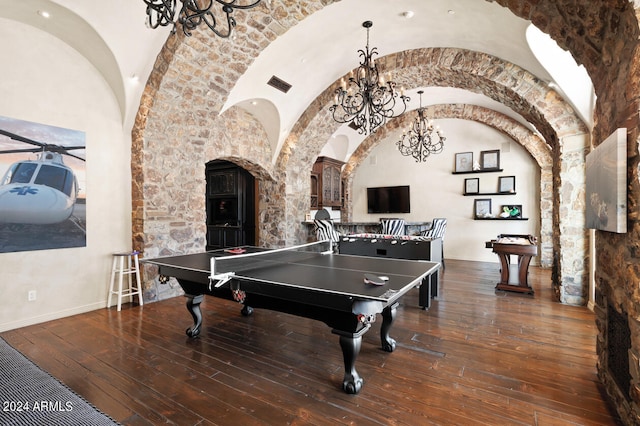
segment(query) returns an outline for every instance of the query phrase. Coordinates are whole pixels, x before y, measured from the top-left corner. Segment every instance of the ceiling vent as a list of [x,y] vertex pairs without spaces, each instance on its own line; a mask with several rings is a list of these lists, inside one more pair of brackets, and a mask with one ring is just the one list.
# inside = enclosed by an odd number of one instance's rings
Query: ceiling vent
[[291,89],[292,85],[279,78],[275,76],[272,76],[270,80],[266,83],[269,85],[283,92],[284,93],[286,93]]

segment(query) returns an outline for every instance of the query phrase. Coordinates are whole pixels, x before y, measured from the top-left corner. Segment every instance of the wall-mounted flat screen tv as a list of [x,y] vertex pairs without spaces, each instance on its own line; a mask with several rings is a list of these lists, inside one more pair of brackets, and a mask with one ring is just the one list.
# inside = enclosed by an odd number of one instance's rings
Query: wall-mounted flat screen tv
[[391,187],[381,187],[367,188],[367,203],[368,213],[410,213],[410,190],[409,186],[395,186]]

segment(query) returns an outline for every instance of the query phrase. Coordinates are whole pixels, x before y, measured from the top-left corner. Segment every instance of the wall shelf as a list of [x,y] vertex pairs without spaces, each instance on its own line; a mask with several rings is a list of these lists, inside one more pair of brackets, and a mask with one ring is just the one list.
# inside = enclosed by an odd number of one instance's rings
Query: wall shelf
[[491,217],[485,218],[479,217],[474,217],[474,220],[493,220],[512,221],[526,221],[530,219],[528,218],[511,218]]
[[504,170],[502,169],[489,169],[487,170],[482,170],[470,171],[458,172],[454,171],[451,173],[455,175],[460,174],[473,174],[490,173],[501,172]]
[[516,195],[516,192],[494,192],[490,193],[465,193],[462,195],[467,196],[487,196],[510,195]]

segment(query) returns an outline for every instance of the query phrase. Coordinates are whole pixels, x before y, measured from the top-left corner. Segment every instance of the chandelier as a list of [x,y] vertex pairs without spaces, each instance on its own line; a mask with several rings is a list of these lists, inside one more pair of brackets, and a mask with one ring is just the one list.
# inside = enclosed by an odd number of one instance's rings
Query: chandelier
[[[180,0],[182,4],[181,10],[177,13],[177,21],[181,24],[183,32],[187,36],[191,36],[191,31],[197,28],[200,24],[204,23],[218,36],[224,38],[228,38],[236,24],[235,18],[231,16],[235,9],[250,9],[258,5],[263,0],[249,0],[253,3],[245,4],[237,4],[237,0]],[[176,12],[177,0],[143,0],[146,5],[147,23],[149,27],[154,29],[160,26],[164,26],[173,25],[173,33],[176,29]],[[215,3],[221,6],[221,12],[218,14],[224,14],[226,19],[226,28],[219,30],[216,27],[219,22],[223,22],[222,19],[218,19],[212,10]]]
[[401,154],[405,156],[411,155],[417,162],[424,162],[428,158],[430,154],[437,154],[442,152],[444,145],[446,139],[438,126],[434,127],[432,122],[425,116],[425,110],[422,106],[421,97],[424,92],[421,90],[417,92],[420,96],[420,106],[417,111],[418,115],[410,126],[408,132],[403,132],[402,138],[396,144]]
[[[362,59],[355,75],[351,72],[347,82],[343,78],[339,87],[336,91],[335,104],[330,107],[334,120],[339,123],[350,123],[356,128],[360,134],[374,133],[388,119],[402,114],[406,109],[406,104],[410,99],[402,93],[398,93],[394,82],[380,74],[378,68],[373,59],[373,55],[378,55],[377,48],[369,49],[369,30],[373,25],[372,21],[366,21],[361,25],[367,29],[367,39],[366,50],[359,50],[359,55]],[[402,101],[401,110],[397,114],[393,109]]]

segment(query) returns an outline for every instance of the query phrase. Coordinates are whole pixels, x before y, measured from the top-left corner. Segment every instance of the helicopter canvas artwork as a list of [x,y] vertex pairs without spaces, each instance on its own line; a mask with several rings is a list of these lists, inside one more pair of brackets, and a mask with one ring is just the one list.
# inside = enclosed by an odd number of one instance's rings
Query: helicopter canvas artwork
[[86,145],[84,132],[0,116],[0,253],[78,247],[86,247]]

